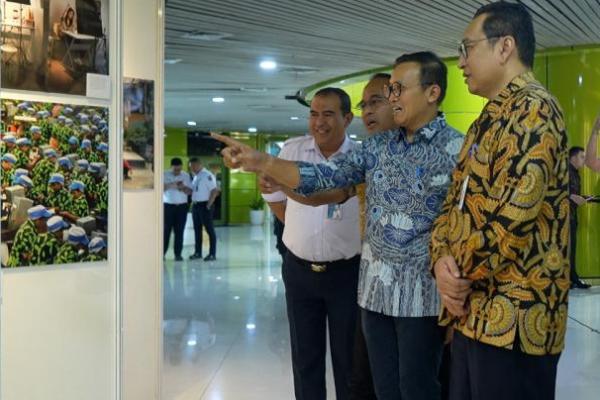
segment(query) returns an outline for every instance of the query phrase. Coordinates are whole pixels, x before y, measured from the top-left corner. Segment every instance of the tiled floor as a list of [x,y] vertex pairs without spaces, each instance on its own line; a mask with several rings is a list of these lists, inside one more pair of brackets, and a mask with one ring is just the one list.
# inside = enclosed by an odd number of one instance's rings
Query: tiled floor
[[[163,400],[282,400],[293,399],[293,387],[290,359],[289,340],[279,256],[274,247],[274,238],[266,227],[234,227],[218,229],[218,259],[214,262],[193,261],[173,262],[171,252],[167,256],[165,270]],[[600,391],[600,334],[569,319],[566,349],[558,366],[557,400],[596,400]],[[600,330],[600,286],[587,291],[572,291],[569,315],[590,327]],[[184,255],[191,254],[191,234],[188,226]],[[328,379],[330,398],[334,398],[331,375]]]

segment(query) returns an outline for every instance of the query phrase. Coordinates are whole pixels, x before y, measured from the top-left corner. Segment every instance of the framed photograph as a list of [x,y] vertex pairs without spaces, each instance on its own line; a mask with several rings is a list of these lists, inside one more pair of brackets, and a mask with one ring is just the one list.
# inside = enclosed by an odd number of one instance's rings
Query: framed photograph
[[154,81],[125,78],[124,83],[124,110],[123,171],[123,184],[125,190],[153,189],[154,183]]
[[109,137],[108,108],[2,99],[0,103],[2,115],[0,151],[1,157],[1,234],[0,259],[4,268],[80,263],[107,260],[107,232],[109,188],[108,177]]
[[2,65],[1,88],[81,95],[87,96],[87,83],[90,74],[95,77],[108,75],[108,0],[0,0],[0,24],[2,40]]

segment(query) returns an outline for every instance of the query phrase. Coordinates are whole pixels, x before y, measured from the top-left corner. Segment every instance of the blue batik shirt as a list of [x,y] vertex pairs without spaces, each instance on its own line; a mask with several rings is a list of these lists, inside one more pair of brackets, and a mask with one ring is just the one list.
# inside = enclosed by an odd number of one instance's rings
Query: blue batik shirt
[[306,195],[335,188],[341,188],[366,182],[367,216],[366,236],[363,244],[358,293],[358,303],[362,308],[394,317],[417,317],[438,315],[440,303],[434,280],[429,270],[430,260],[428,246],[430,241],[432,224],[440,212],[463,141],[464,136],[446,123],[444,115],[440,113],[436,118],[414,133],[413,142],[408,142],[403,129],[386,132],[370,137],[352,151],[326,163],[317,164],[298,162],[301,180],[297,192]]

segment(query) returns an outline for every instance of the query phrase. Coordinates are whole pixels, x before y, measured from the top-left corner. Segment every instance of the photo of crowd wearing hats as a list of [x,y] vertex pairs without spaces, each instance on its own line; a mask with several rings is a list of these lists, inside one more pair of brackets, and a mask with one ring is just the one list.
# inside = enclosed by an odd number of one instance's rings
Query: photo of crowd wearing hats
[[0,0],[0,34],[2,38],[0,55],[2,59],[1,82],[2,88],[86,95],[88,74],[108,75],[108,4],[109,0]]
[[1,114],[0,169],[1,184],[0,195],[2,205],[1,214],[1,234],[0,257],[3,268],[77,263],[107,260],[108,170],[108,108],[45,103],[3,99],[0,103]]

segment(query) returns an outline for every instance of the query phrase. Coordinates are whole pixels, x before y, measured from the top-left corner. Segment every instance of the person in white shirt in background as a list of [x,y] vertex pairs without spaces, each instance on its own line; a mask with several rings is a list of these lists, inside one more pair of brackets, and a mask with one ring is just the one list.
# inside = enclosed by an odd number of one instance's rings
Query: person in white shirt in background
[[183,161],[179,158],[173,158],[171,161],[171,170],[164,173],[164,191],[163,195],[164,211],[164,249],[163,256],[168,252],[171,231],[174,231],[174,252],[176,261],[182,261],[183,236],[187,217],[188,207],[188,197],[192,192],[192,186],[190,176],[182,170]]
[[209,253],[204,259],[204,261],[214,261],[216,258],[216,236],[213,224],[213,204],[220,192],[215,175],[203,166],[202,162],[196,156],[190,160],[190,168],[192,175],[192,213],[195,236],[195,252],[190,256],[190,260],[198,259],[202,259],[202,229],[205,228],[209,236]]
[[[331,193],[330,204],[317,207],[302,204],[294,199],[294,195],[288,191],[263,195],[274,213],[285,222],[283,240],[288,249],[283,265],[282,274],[286,290],[286,300],[290,330],[295,393],[298,400],[326,400],[325,374],[326,334],[328,327],[337,400],[349,400],[349,385],[352,369],[352,358],[357,308],[357,290],[360,255],[360,236],[358,224],[358,200],[342,190]],[[334,88],[325,88],[316,93],[311,103],[309,126],[311,135],[287,140],[279,156],[284,159],[313,162],[324,162],[349,151],[357,145],[346,136],[345,130],[353,118],[349,97],[344,91]],[[314,198],[316,204],[320,198]]]

